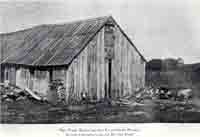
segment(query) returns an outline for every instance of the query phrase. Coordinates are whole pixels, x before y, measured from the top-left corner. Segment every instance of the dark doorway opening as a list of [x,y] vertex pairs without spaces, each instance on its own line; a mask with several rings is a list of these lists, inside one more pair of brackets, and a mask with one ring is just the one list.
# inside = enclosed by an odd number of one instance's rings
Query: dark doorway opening
[[108,97],[111,98],[112,97],[111,94],[112,86],[111,88],[112,84],[111,86],[112,81],[112,77],[111,79],[112,73],[112,59],[109,59],[108,62]]
[[53,70],[51,68],[49,71],[49,82],[52,82],[53,80]]
[[0,65],[0,82],[2,82],[3,84],[4,80],[4,69],[2,65]]

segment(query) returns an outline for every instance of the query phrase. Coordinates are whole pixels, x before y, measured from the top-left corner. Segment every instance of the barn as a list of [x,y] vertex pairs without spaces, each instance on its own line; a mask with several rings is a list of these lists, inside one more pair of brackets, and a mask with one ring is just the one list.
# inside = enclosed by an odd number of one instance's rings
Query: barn
[[107,98],[114,98],[132,94],[136,88],[144,87],[145,83],[145,66],[146,60],[131,41],[121,28],[111,16],[107,16],[105,17],[101,17],[83,20],[62,24],[52,24],[36,26],[32,28],[15,32],[3,34],[0,34],[1,64],[1,82],[9,81],[11,83],[23,88],[28,88],[44,96],[48,96],[49,92],[49,84],[52,80],[61,79],[64,83],[66,95],[66,101],[72,100],[81,100],[81,93],[87,93],[90,99],[95,100],[99,100]]

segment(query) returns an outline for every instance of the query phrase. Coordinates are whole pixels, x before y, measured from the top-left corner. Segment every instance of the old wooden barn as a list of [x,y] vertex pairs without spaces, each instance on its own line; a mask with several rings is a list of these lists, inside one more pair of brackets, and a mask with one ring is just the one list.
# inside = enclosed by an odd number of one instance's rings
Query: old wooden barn
[[102,17],[84,20],[63,24],[40,25],[29,29],[5,34],[0,34],[1,48],[1,82],[8,81],[11,83],[23,88],[28,88],[45,96],[48,96],[48,86],[50,81],[57,79],[62,79],[66,90],[66,102],[70,99],[81,100],[81,93],[86,92],[91,99],[98,100],[106,98],[113,98],[122,96],[133,93],[136,88],[144,87],[145,81],[145,59],[120,27],[110,15],[109,17]]

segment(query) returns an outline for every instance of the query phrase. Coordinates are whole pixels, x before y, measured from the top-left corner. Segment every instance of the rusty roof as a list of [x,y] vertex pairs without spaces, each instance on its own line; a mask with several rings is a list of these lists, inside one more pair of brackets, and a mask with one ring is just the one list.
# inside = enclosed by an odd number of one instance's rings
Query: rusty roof
[[[105,16],[107,17],[102,17],[73,22],[62,24],[58,24],[42,25],[38,26],[28,29],[20,31],[4,34],[0,34],[1,45],[6,45],[6,48],[3,48],[3,61],[0,63],[17,64],[27,65],[34,66],[48,66],[67,65],[71,62],[96,34],[105,24],[109,19],[114,19],[110,16]],[[143,56],[139,53],[142,57],[145,60]]]

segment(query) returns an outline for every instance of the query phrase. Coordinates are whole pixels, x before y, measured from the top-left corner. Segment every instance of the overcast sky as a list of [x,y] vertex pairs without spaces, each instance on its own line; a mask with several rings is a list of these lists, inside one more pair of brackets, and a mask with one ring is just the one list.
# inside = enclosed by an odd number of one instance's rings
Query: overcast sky
[[200,62],[200,0],[63,0],[45,0],[30,2],[19,2],[16,0],[0,0],[0,32],[2,33],[11,32],[27,28],[41,24],[50,24],[61,23],[81,19],[101,16],[112,15],[118,23],[124,30],[132,40],[147,60],[154,58],[182,57],[185,61],[185,63],[193,63]]

